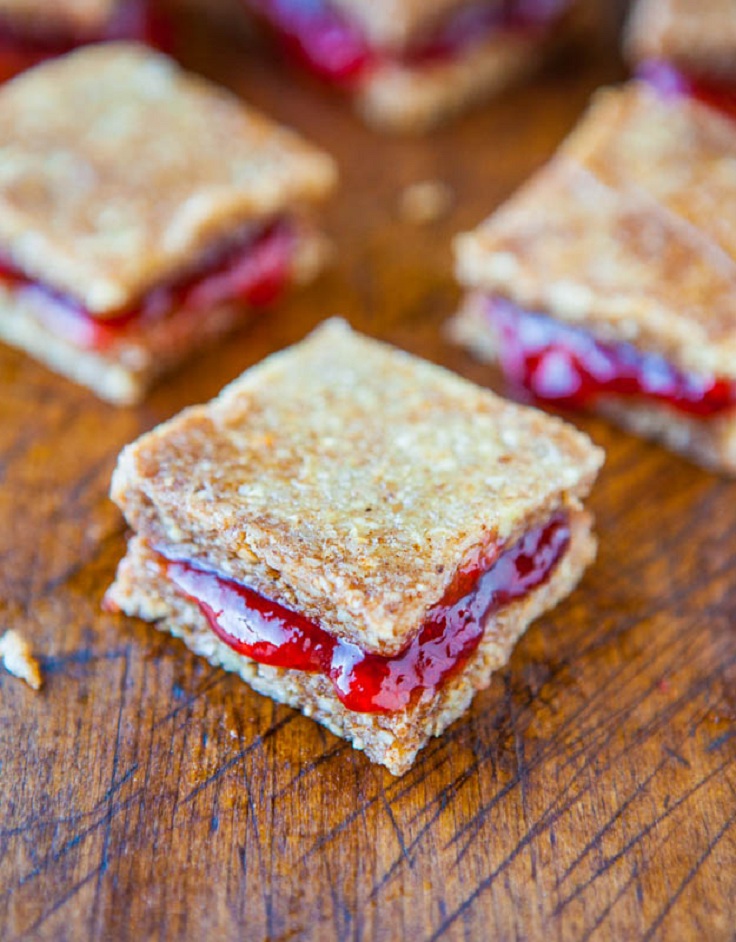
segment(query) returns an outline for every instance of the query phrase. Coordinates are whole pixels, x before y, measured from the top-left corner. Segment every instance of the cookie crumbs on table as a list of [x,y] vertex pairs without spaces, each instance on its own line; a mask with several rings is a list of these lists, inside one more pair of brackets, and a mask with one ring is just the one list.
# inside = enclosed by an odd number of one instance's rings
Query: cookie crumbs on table
[[449,185],[440,180],[424,180],[409,185],[401,193],[399,199],[399,214],[403,221],[413,225],[421,226],[430,224],[440,220],[450,212],[454,201],[454,192]]
[[36,691],[40,690],[42,683],[42,677],[38,662],[33,656],[31,647],[25,638],[16,630],[11,629],[5,632],[0,638],[0,658],[6,671],[19,679],[23,680],[26,684]]

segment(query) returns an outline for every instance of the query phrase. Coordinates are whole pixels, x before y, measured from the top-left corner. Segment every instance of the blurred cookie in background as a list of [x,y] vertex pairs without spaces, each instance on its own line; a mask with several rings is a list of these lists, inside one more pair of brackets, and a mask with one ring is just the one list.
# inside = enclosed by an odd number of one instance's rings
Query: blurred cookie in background
[[109,40],[135,40],[164,49],[169,46],[170,37],[166,17],[152,0],[59,0],[52,4],[42,0],[0,0],[0,81],[4,81],[32,66],[51,58],[68,52],[80,45]]
[[502,91],[541,67],[551,52],[586,29],[598,4],[590,0],[372,0],[312,0],[306,4],[297,0],[241,0],[274,35],[286,56],[329,84],[347,93],[368,123],[384,131],[424,132],[455,114]]

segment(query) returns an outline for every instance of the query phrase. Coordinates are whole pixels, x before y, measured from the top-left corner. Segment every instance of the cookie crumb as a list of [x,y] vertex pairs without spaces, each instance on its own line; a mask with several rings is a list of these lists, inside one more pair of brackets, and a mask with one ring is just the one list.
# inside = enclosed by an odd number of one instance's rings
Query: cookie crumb
[[35,690],[39,690],[42,684],[42,679],[38,662],[32,655],[30,645],[16,630],[8,630],[0,639],[0,658],[6,670],[11,674],[24,681]]
[[399,212],[402,219],[415,225],[425,225],[439,220],[448,213],[454,200],[453,193],[450,187],[444,182],[437,180],[426,180],[409,185],[401,193],[399,203]]

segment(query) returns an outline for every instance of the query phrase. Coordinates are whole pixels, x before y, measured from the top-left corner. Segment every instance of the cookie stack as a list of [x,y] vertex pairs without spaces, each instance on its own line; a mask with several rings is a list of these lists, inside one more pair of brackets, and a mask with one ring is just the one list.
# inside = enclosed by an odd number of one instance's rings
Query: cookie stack
[[[133,533],[105,607],[150,621],[264,694],[308,714],[398,775],[410,768],[421,748],[465,711],[532,621],[571,592],[596,554],[591,515],[584,505],[603,462],[603,452],[570,424],[528,406],[515,404],[425,361],[355,332],[342,320],[331,318],[304,340],[252,367],[207,405],[187,408],[122,451],[111,490]],[[155,381],[280,298],[287,286],[315,277],[329,255],[314,212],[336,189],[336,162],[319,148],[140,43],[90,41],[118,37],[123,12],[145,38],[143,5],[58,3],[59,23],[33,18],[31,2],[0,16],[13,38],[30,33],[52,58],[64,43],[85,45],[20,75],[0,90],[0,336],[117,406],[139,403]],[[736,12],[724,1],[712,0],[694,15],[684,0],[642,0],[631,19],[626,46],[638,77],[600,93],[552,159],[487,220],[455,240],[456,270],[465,298],[450,327],[452,337],[481,359],[499,364],[514,397],[567,410],[592,410],[721,472],[736,473],[736,62]],[[372,124],[393,130],[425,130],[527,73],[582,29],[592,7],[562,0],[435,0],[431,2],[248,0],[252,13],[302,63],[346,92]]]

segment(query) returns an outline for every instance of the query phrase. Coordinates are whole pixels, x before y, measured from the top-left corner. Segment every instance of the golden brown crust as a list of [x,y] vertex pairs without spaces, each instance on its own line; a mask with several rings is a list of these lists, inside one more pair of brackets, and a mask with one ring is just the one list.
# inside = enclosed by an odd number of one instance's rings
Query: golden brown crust
[[600,182],[622,194],[640,199],[643,208],[691,226],[693,238],[702,244],[701,253],[717,268],[719,249],[726,255],[725,263],[732,268],[736,252],[736,122],[686,96],[666,100],[644,82],[632,82],[620,88],[604,90],[597,95],[587,117],[562,145],[561,153],[593,174]]
[[589,113],[552,162],[474,232],[459,237],[456,244],[458,277],[465,286],[502,294],[528,309],[545,311],[562,320],[583,326],[601,339],[632,341],[642,348],[660,353],[685,370],[736,378],[736,192],[736,124],[691,100],[664,101],[638,82],[599,94]]
[[229,93],[178,69],[170,60],[130,43],[94,45],[26,73],[0,90],[0,251],[33,277],[80,300],[90,310],[103,317],[131,303],[145,291],[191,265],[211,247],[245,224],[324,197],[334,183],[335,169],[331,158],[242,104]]
[[36,34],[55,34],[78,36],[90,36],[99,35],[124,0],[55,0],[52,4],[46,0],[0,0],[0,19],[22,30],[27,30]]
[[729,0],[639,0],[633,8],[627,28],[625,44],[628,57],[634,62],[646,60],[667,60],[701,75],[736,79],[736,4]]
[[[25,351],[58,373],[92,390],[101,398],[117,405],[130,405],[140,402],[154,382],[162,375],[178,367],[193,355],[247,321],[250,316],[270,316],[268,312],[252,312],[244,305],[235,303],[207,309],[178,309],[159,321],[153,321],[137,326],[132,324],[119,341],[100,352],[82,348],[66,337],[35,291],[16,290],[0,287],[0,340]],[[321,235],[301,226],[298,233],[290,274],[291,282],[298,283],[307,281],[317,274],[329,249]]]
[[484,546],[513,540],[534,521],[562,505],[573,505],[587,493],[602,462],[602,453],[580,432],[539,412],[515,406],[442,369],[352,332],[343,321],[329,321],[301,343],[250,369],[208,405],[189,409],[127,447],[120,456],[110,492],[131,526],[154,544],[167,544],[249,584],[262,593],[320,622],[326,630],[380,653],[396,653],[421,624],[427,610],[441,598],[458,567]]
[[192,651],[207,658],[212,664],[234,672],[262,694],[295,707],[366,752],[370,760],[383,764],[396,776],[409,770],[419,750],[465,712],[475,693],[489,685],[492,673],[507,663],[516,642],[533,620],[570,594],[595,554],[595,541],[591,533],[589,515],[580,512],[573,515],[570,548],[550,579],[526,598],[505,608],[487,622],[481,645],[460,673],[446,682],[437,694],[427,696],[403,712],[389,715],[356,713],[343,707],[328,680],[319,675],[264,666],[232,651],[215,637],[195,604],[182,598],[160,574],[160,567],[139,538],[133,538],[106,601],[132,616],[155,622],[156,627],[182,639]]

